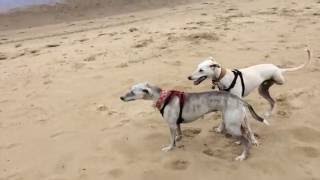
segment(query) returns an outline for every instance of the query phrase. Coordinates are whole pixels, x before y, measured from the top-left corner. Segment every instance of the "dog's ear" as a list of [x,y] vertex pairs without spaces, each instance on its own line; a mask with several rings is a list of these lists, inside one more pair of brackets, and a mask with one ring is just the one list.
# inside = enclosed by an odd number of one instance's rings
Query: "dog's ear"
[[151,85],[147,82],[145,82],[144,85],[149,88],[150,86]]

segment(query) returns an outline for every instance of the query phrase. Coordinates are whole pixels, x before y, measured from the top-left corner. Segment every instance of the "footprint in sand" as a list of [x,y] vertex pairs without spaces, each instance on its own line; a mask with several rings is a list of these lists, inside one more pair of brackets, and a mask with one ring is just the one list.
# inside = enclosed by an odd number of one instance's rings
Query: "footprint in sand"
[[283,118],[287,118],[291,117],[291,112],[282,110],[277,110],[276,114],[279,116]]
[[217,149],[213,150],[209,148],[208,148],[204,150],[203,149],[202,153],[208,156],[215,157],[220,159],[224,159],[224,160],[229,158],[229,156],[226,156],[229,154],[228,151],[226,151],[222,149]]
[[100,37],[108,34],[106,33],[101,33],[96,36]]
[[84,38],[84,39],[77,40],[80,42],[84,42],[90,40],[88,38]]
[[109,108],[105,105],[100,105],[97,107],[97,111],[101,111],[99,112],[103,111],[107,111]]
[[318,143],[320,142],[320,130],[318,130],[313,128],[307,127],[296,127],[298,128],[290,129],[289,132],[294,139],[301,142]]
[[22,47],[22,44],[16,44],[15,47],[16,48]]
[[114,178],[117,178],[123,175],[124,174],[123,170],[119,168],[116,168],[111,170],[107,173]]
[[73,66],[74,69],[77,70],[81,69],[82,68],[87,64],[83,63],[74,63]]
[[170,161],[170,162],[165,164],[165,167],[172,170],[185,170],[189,167],[190,163],[188,161],[184,160],[172,160],[174,161]]
[[121,64],[114,66],[117,68],[125,68],[129,66],[128,63],[119,63]]
[[184,30],[191,30],[200,29],[197,27],[193,26],[191,27],[187,27],[181,28]]
[[210,148],[206,149],[202,151],[203,153],[204,154],[208,156],[214,156],[214,152],[210,149],[208,149]]
[[313,148],[315,147],[307,146],[298,146],[293,148],[293,153],[297,155],[301,155],[301,154],[305,157],[312,158],[316,158],[320,156],[320,152],[319,149]]
[[68,131],[62,131],[55,133],[51,135],[50,134],[50,138],[56,138],[63,135],[72,133],[74,132]]
[[46,45],[47,48],[51,48],[60,46],[60,44],[50,44]]
[[35,54],[39,52],[41,50],[31,50],[30,52],[31,54]]
[[112,37],[113,36],[117,35],[119,33],[115,32],[111,32],[113,33],[108,33],[108,35]]
[[42,83],[45,85],[47,85],[52,83],[52,81],[51,80],[47,80]]
[[147,39],[139,41],[136,45],[132,46],[135,48],[140,48],[145,47],[152,43],[153,41],[153,39]]
[[8,150],[19,146],[22,144],[19,143],[14,143],[4,146],[0,146],[0,150],[4,149]]
[[16,58],[24,56],[26,53],[24,52],[22,52],[10,58],[12,59],[16,59]]
[[184,129],[182,132],[183,136],[187,137],[192,138],[196,136],[201,133],[201,129],[199,128],[187,128],[189,129]]
[[132,27],[134,28],[130,28],[129,31],[129,32],[133,32],[138,31],[138,28]]
[[94,56],[90,56],[86,58],[82,61],[84,61],[89,62],[97,60],[96,59],[96,57]]
[[218,35],[217,34],[212,32],[213,33],[208,32],[205,32],[201,33],[195,33],[185,36],[184,39],[190,41],[208,40],[209,41],[218,41],[219,39]]
[[4,54],[0,53],[0,62],[2,60],[6,60],[8,57]]
[[311,14],[314,16],[320,16],[320,13],[318,12]]

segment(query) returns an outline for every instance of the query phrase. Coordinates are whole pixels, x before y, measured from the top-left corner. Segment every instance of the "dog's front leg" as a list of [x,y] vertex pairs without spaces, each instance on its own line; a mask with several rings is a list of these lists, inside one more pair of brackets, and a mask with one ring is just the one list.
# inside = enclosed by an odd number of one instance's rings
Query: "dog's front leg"
[[180,141],[182,138],[182,133],[180,124],[178,124],[177,127],[177,134],[175,138],[176,141]]
[[171,139],[170,137],[171,143],[169,145],[163,148],[162,147],[162,151],[168,152],[168,151],[172,150],[175,146],[176,139],[176,135],[177,127],[170,127],[170,129]]
[[214,129],[214,131],[218,133],[222,133],[224,131],[225,127],[224,122],[222,121],[217,128]]

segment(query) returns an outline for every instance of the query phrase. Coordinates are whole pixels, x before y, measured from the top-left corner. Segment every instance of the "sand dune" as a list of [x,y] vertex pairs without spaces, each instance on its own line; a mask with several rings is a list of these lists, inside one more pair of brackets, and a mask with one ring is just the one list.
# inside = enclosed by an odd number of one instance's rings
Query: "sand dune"
[[[320,123],[319,118],[320,86],[319,82],[320,72],[319,2],[311,0],[305,1],[240,1],[210,1],[177,6],[173,8],[152,9],[105,17],[87,20],[75,21],[29,28],[1,30],[0,38],[0,180],[40,180],[129,179],[133,180],[152,179],[295,179],[320,179]],[[164,88],[188,91],[199,91],[208,90],[211,86],[209,82],[196,87],[186,78],[203,58],[212,56],[227,67],[244,67],[260,63],[272,63],[286,67],[292,67],[303,63],[307,57],[304,49],[307,45],[312,49],[312,64],[303,70],[286,74],[286,84],[282,86],[274,86],[271,93],[277,100],[276,111],[270,120],[271,126],[267,127],[252,121],[253,128],[258,135],[261,146],[253,148],[249,160],[240,163],[233,160],[234,156],[240,152],[240,147],[234,144],[233,140],[212,131],[213,127],[217,126],[221,118],[220,114],[211,114],[194,123],[183,125],[183,140],[177,144],[178,148],[166,154],[159,149],[169,141],[169,130],[159,113],[152,107],[150,102],[123,103],[118,99],[133,83],[144,81],[148,81]],[[268,107],[267,102],[254,93],[246,98],[261,115]],[[19,26],[12,23],[11,27]]]

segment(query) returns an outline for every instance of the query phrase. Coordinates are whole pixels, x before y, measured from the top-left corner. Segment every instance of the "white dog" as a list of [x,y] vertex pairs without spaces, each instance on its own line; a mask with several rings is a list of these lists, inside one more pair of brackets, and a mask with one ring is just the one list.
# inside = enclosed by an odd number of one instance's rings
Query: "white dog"
[[[218,86],[219,90],[228,91],[233,94],[239,97],[245,97],[251,92],[259,86],[259,94],[264,98],[270,103],[270,110],[266,114],[267,117],[271,115],[274,108],[275,102],[269,93],[269,89],[274,83],[280,85],[284,84],[285,80],[283,74],[284,72],[295,71],[300,69],[304,67],[310,63],[311,59],[311,54],[309,49],[307,49],[308,56],[308,60],[303,64],[297,67],[291,68],[279,68],[278,66],[271,64],[263,64],[252,66],[245,68],[237,70],[232,70],[224,68],[216,61],[211,57],[210,57],[199,64],[195,72],[193,72],[191,76],[187,78],[194,81],[194,85],[198,85],[203,81],[208,78],[212,78],[213,87]],[[220,125],[216,130],[220,132],[224,129]]]

